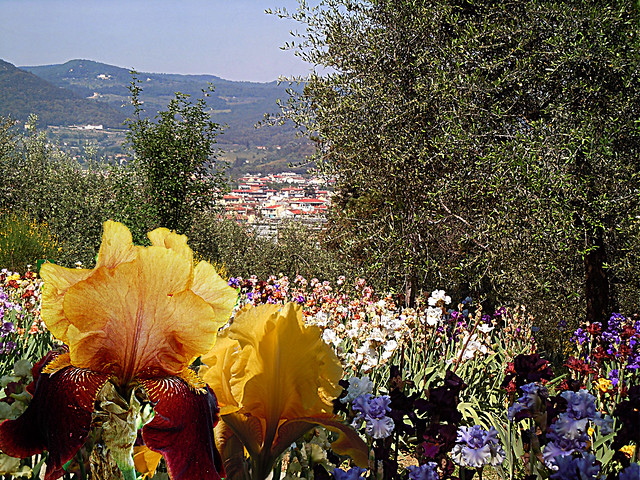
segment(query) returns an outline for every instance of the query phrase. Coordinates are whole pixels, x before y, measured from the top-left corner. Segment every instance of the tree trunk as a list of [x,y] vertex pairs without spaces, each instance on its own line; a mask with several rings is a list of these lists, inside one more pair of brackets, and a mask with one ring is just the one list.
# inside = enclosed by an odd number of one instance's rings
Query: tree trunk
[[602,228],[599,227],[595,241],[595,248],[584,256],[585,280],[586,321],[590,323],[597,322],[601,322],[604,330],[607,328],[609,313],[608,307],[609,295],[609,285],[607,272],[604,266],[606,262],[606,251],[603,236]]

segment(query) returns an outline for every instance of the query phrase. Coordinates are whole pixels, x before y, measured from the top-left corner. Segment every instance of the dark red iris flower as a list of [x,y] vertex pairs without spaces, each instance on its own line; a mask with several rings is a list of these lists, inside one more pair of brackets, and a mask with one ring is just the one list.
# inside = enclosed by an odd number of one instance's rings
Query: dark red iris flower
[[[110,379],[110,375],[70,366],[51,374],[42,373],[43,368],[63,352],[58,351],[47,354],[32,370],[34,380],[26,389],[33,394],[33,398],[24,414],[15,420],[6,420],[0,424],[0,450],[10,456],[25,458],[49,451],[45,480],[55,480],[64,474],[63,467],[83,446],[91,430],[95,399],[102,387]],[[199,479],[203,478],[220,479],[224,472],[220,456],[215,447],[213,429],[218,421],[218,409],[214,393],[208,387],[206,394],[198,394],[183,380],[175,376],[143,381],[145,391],[154,406],[155,418],[142,428],[142,436],[146,445],[153,450],[160,452],[165,459],[173,480]]]

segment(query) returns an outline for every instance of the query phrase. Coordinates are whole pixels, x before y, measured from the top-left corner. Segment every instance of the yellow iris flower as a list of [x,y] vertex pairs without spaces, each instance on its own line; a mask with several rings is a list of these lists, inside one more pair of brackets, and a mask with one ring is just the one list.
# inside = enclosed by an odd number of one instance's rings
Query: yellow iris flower
[[291,303],[284,305],[263,305],[241,311],[228,329],[219,335],[216,345],[201,359],[206,366],[201,369],[200,374],[216,393],[220,408],[221,421],[216,430],[216,441],[225,460],[225,468],[232,479],[237,468],[230,464],[244,458],[241,448],[245,447],[251,460],[251,474],[254,479],[262,479],[268,476],[278,456],[307,431],[319,424],[339,433],[341,437],[332,445],[336,452],[350,455],[357,465],[366,466],[368,458],[368,447],[353,430],[342,423],[332,412],[332,400],[340,394],[341,388],[338,384],[343,372],[340,362],[331,348],[321,340],[321,331],[315,326],[305,327],[300,306]]

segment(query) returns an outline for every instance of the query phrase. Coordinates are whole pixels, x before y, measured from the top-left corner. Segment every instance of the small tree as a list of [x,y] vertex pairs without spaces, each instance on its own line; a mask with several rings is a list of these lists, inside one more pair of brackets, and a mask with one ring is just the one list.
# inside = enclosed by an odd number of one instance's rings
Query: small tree
[[128,140],[135,154],[134,166],[139,169],[146,181],[147,193],[150,203],[155,207],[160,225],[183,233],[188,230],[196,214],[209,206],[225,186],[222,168],[215,164],[215,145],[220,126],[211,120],[205,98],[213,87],[203,91],[203,97],[193,103],[188,95],[177,92],[165,111],[160,111],[155,117],[155,122],[144,116],[140,94],[142,90],[136,72],[132,71],[132,80],[129,87],[134,112],[133,119],[128,119],[126,123],[129,127]]

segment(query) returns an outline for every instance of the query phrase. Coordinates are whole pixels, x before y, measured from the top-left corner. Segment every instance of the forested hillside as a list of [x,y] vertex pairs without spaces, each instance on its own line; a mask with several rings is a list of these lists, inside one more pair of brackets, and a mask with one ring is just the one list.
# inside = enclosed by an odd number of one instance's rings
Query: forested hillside
[[[227,126],[224,137],[224,143],[235,143],[247,146],[256,145],[282,145],[294,140],[293,128],[287,126],[276,129],[256,129],[255,125],[263,119],[265,113],[271,113],[278,110],[277,100],[286,98],[289,84],[242,82],[228,81],[212,75],[188,75],[147,73],[143,72],[138,74],[142,89],[141,97],[147,116],[154,116],[156,112],[166,106],[177,91],[197,98],[211,83],[215,90],[207,98],[207,103],[217,123]],[[98,102],[104,102],[115,108],[122,109],[128,117],[133,111],[129,103],[129,93],[128,86],[132,79],[129,69],[86,60],[72,60],[63,64],[20,67],[57,86],[71,90],[79,96]]]
[[26,121],[30,114],[38,114],[39,125],[102,124],[106,127],[121,128],[126,116],[122,110],[100,101],[91,101],[84,98],[78,93],[55,85],[29,72],[22,70],[7,62],[0,60],[0,116],[9,116],[21,122]]

